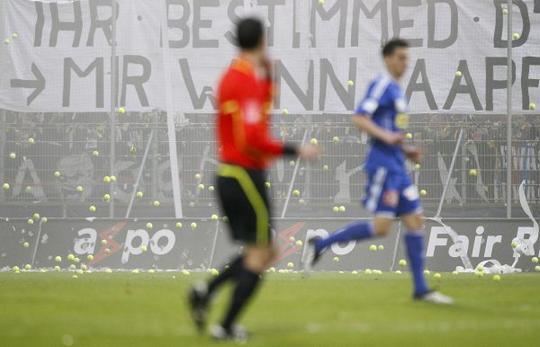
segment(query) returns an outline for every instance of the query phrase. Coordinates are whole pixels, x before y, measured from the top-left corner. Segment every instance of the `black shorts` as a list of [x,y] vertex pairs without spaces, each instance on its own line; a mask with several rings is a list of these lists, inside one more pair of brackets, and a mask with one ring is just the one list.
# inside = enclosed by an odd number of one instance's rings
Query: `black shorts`
[[266,179],[266,172],[263,170],[256,170],[246,169],[239,166],[226,164],[221,164],[218,170],[217,181],[217,189],[219,201],[223,212],[227,218],[232,236],[234,240],[246,244],[266,246],[270,244],[272,240],[271,230],[269,197],[265,183]]

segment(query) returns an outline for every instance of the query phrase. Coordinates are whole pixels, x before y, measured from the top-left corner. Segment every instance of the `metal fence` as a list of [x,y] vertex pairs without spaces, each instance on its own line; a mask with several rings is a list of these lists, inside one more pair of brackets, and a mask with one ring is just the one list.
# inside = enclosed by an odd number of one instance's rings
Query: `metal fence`
[[[89,217],[174,217],[170,162],[169,140],[165,112],[156,111],[148,113],[115,113],[114,146],[111,146],[110,114],[26,114],[0,110],[0,180],[4,185],[0,195],[1,217],[26,218],[37,212],[50,217],[72,218]],[[440,209],[440,215],[447,217],[502,217],[506,210],[507,147],[506,136],[506,115],[413,114],[411,118],[409,141],[423,148],[425,157],[421,167],[410,166],[413,178],[421,192],[427,216],[435,216]],[[297,142],[316,140],[323,150],[323,155],[319,162],[309,164],[292,160],[280,160],[273,167],[268,180],[274,199],[274,216],[279,217],[335,217],[366,216],[359,203],[364,190],[365,178],[362,167],[368,145],[368,137],[353,127],[348,114],[290,115],[277,115],[274,119],[274,135],[283,140]],[[208,217],[219,212],[214,196],[214,173],[217,166],[213,114],[187,114],[177,116],[176,136],[181,187],[181,204],[184,217]],[[538,114],[514,115],[512,126],[512,200],[513,217],[523,216],[518,191],[519,185],[523,183],[526,198],[533,211],[540,211],[540,118]]]

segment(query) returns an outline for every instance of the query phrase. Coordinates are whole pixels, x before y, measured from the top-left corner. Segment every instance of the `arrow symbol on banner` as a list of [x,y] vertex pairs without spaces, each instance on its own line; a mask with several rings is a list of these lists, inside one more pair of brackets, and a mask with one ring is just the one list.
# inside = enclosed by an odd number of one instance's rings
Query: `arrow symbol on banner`
[[27,106],[31,104],[40,93],[44,90],[46,85],[46,81],[44,77],[39,69],[34,62],[32,65],[32,72],[35,78],[34,80],[25,80],[15,79],[11,80],[11,88],[17,88],[34,89],[34,91],[27,99]]

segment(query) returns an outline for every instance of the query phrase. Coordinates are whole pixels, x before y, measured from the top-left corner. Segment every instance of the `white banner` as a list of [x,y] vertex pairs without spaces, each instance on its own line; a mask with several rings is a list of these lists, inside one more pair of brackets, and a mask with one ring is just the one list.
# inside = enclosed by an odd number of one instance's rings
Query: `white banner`
[[[213,112],[215,108],[214,91],[220,75],[235,54],[232,38],[233,23],[244,14],[255,14],[264,19],[268,28],[268,40],[280,88],[274,104],[276,110],[287,108],[292,113],[349,113],[362,96],[368,81],[382,69],[380,54],[381,42],[395,36],[409,39],[412,45],[411,67],[403,83],[411,102],[412,112],[450,111],[455,112],[484,111],[502,113],[506,112],[506,0],[327,0],[322,4],[317,0],[117,0],[118,8],[117,28],[118,92],[117,106],[125,106],[128,111],[160,109],[177,112]],[[0,108],[28,112],[107,112],[111,105],[111,78],[112,6],[110,0],[88,0],[64,2],[38,2],[27,0],[2,0],[0,4],[0,32],[4,41],[0,48]],[[515,78],[513,90],[515,111],[528,110],[530,103],[540,103],[540,0],[514,0],[513,17]],[[169,50],[163,49],[161,24],[165,15],[168,19]],[[172,90],[167,93],[165,75],[171,76]],[[167,104],[167,95],[174,99]]]

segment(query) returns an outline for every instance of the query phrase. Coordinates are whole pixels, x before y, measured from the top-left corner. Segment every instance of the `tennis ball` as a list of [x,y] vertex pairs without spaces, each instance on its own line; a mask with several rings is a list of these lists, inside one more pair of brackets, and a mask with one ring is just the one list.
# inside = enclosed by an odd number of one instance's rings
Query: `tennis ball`
[[192,229],[196,229],[197,227],[197,223],[196,222],[192,222],[190,226],[191,226]]
[[77,279],[78,277],[79,276],[75,274],[73,275],[72,276],[73,279]]
[[492,277],[493,280],[498,282],[499,281],[501,280],[501,276],[497,274]]
[[31,137],[29,138],[27,139],[29,140],[27,140],[29,144],[34,144],[35,143],[35,139]]
[[105,195],[104,193],[103,199],[105,202],[109,202],[111,199],[111,198],[110,194],[106,193]]
[[458,271],[453,271],[452,274],[455,275],[459,274]]
[[98,157],[99,155],[99,151],[95,150],[92,152],[92,154],[94,157]]
[[332,212],[337,212],[335,213],[339,212],[339,207],[338,206],[334,206],[332,210],[334,211]]
[[202,178],[200,177],[202,177],[200,173],[196,173],[194,176],[196,180],[197,179],[198,180]]
[[288,262],[287,265],[288,268],[293,268],[294,267],[294,263],[290,262]]
[[333,258],[334,263],[335,262],[339,262],[340,260],[340,258],[336,256]]
[[286,108],[285,108],[282,110],[283,114],[288,115],[289,113],[288,109]]
[[318,0],[319,4],[324,5],[325,4],[325,0]]
[[358,274],[358,271],[354,270],[350,273],[354,275]]
[[41,219],[42,223],[47,223],[48,222],[48,218],[46,217],[42,217]]
[[323,164],[323,170],[327,171],[329,168],[329,166],[325,164],[324,166]]
[[538,263],[539,262],[539,258],[538,257],[534,257],[530,260],[534,263]]
[[477,277],[482,277],[484,276],[484,272],[482,271],[476,271],[475,274]]
[[412,139],[413,137],[412,133],[406,133],[405,137],[408,139]]
[[272,267],[268,269],[268,273],[269,272],[275,273],[276,271],[275,267]]
[[399,270],[396,270],[395,273],[397,274],[401,274],[403,273]]
[[110,183],[111,181],[111,180],[110,176],[104,176],[103,178],[103,182],[106,183]]
[[16,153],[12,152],[9,154],[9,158],[11,159],[15,159],[17,157]]
[[461,71],[456,71],[455,76],[458,77],[462,77],[462,75],[463,75]]
[[296,197],[300,196],[300,191],[298,189],[294,189],[296,190],[293,190],[292,195]]
[[502,10],[502,14],[504,15],[508,15],[509,12],[507,8],[505,8]]
[[306,201],[305,200],[301,198],[300,200],[299,198],[299,203],[303,205],[307,204],[306,203]]
[[155,207],[159,207],[160,206],[160,202],[157,200],[156,200],[152,202],[153,206]]
[[427,191],[425,189],[421,189],[423,190],[420,190],[420,195],[422,196],[426,196],[427,195]]
[[213,276],[217,276],[219,275],[219,271],[217,269],[213,268],[214,269],[210,269],[210,274]]
[[477,176],[478,173],[476,169],[470,169],[469,171],[469,175],[472,176]]
[[72,254],[68,254],[67,258],[69,261],[73,261],[75,258],[76,257]]
[[33,219],[38,220],[40,219],[40,214],[38,213],[34,213],[32,217]]
[[318,140],[315,138],[313,138],[310,140],[310,144],[315,145],[319,144],[318,143]]
[[532,111],[536,110],[536,104],[532,102],[529,104],[529,110],[533,110]]
[[190,275],[190,272],[189,271],[184,269],[185,270],[183,270],[180,272],[184,275]]
[[339,143],[340,139],[338,136],[334,136],[332,140],[333,143]]
[[89,211],[92,212],[96,212],[97,209],[95,205],[90,205],[89,207]]
[[142,245],[141,248],[142,252],[146,252],[147,250],[147,246],[146,245]]
[[54,262],[60,263],[62,260],[61,256],[56,256],[54,260],[56,261]]
[[540,272],[540,266],[536,265],[538,266],[535,266],[535,271]]
[[295,161],[293,160],[292,159],[289,163],[290,166],[294,166],[295,165]]
[[146,228],[148,229],[152,229],[153,228],[153,224],[151,222],[147,222],[149,223],[146,223]]
[[177,226],[175,227],[179,229],[182,228],[182,223],[181,222],[177,222],[175,226]]
[[149,268],[148,273],[155,273],[155,270],[154,269],[150,269]]
[[104,270],[106,271],[104,272],[108,273],[112,273],[113,272],[112,269],[108,268]]
[[118,113],[123,114],[127,113],[126,112],[126,108],[124,107],[119,107],[118,109]]
[[214,220],[218,220],[219,219],[218,215],[214,214],[212,214],[211,219]]
[[25,189],[26,192],[31,192],[32,191],[32,187],[30,186],[26,186]]
[[346,207],[342,205],[340,206],[339,207],[339,212],[345,212],[346,211]]
[[200,183],[202,184],[198,184],[197,189],[202,190],[204,190],[205,187],[204,184]]
[[88,268],[86,264],[81,264],[80,268],[81,268],[82,271],[84,271],[88,270]]
[[12,269],[14,272],[19,272],[20,270],[21,269],[17,266],[13,266]]
[[291,242],[295,242],[296,238],[295,240],[294,236],[290,236],[292,237],[289,237],[289,241]]
[[418,170],[417,171],[421,169],[421,165],[419,164],[415,164],[414,168],[416,169],[414,170]]
[[440,273],[436,273],[432,276],[436,279],[441,279],[441,277],[442,277]]
[[380,251],[384,250],[384,245],[378,245],[378,250]]
[[512,241],[511,246],[513,249],[517,248],[518,247],[518,243],[516,241]]
[[350,80],[348,80],[347,83],[349,86],[353,86],[354,85],[354,81]]
[[94,256],[92,254],[88,254],[90,255],[87,255],[87,260],[89,261],[93,261],[94,260]]
[[215,188],[213,185],[210,185],[208,188],[209,191],[212,192],[216,189]]
[[269,189],[270,187],[271,189],[271,183],[269,182],[265,182],[265,187]]
[[30,246],[28,242],[24,242],[23,245],[24,248],[28,248]]
[[300,240],[298,240],[295,242],[296,246],[302,247],[303,246],[303,242]]
[[373,244],[369,246],[369,250],[374,252],[377,251],[377,246]]
[[34,220],[30,218],[27,220],[27,224],[32,225],[34,224]]
[[513,32],[512,39],[514,40],[518,40],[522,37],[521,36],[520,34],[515,32],[514,34]]
[[101,241],[101,245],[107,245],[108,243],[109,242],[105,239],[102,239]]
[[105,251],[105,253],[110,254],[111,253],[111,249],[110,248],[106,248]]
[[138,198],[142,198],[144,195],[145,194],[141,191],[139,191],[136,193],[136,197]]
[[407,261],[404,259],[400,259],[399,261],[399,265],[401,266],[405,266],[407,265]]
[[77,257],[76,257],[72,260],[76,263],[79,263],[80,261],[81,260]]
[[11,39],[10,38],[6,38],[4,41],[4,45],[5,44],[7,45],[11,43]]
[[84,190],[84,188],[83,187],[79,185],[79,186],[76,187],[76,191],[79,192],[83,192]]
[[54,271],[60,271],[61,270],[60,266],[54,266]]
[[25,270],[29,270],[33,267],[29,264],[26,264],[24,267]]
[[138,269],[134,269],[133,268],[132,273],[137,274],[141,271]]
[[429,275],[430,274],[430,270],[426,269],[425,268],[424,273],[425,275]]
[[364,272],[366,273],[364,274],[372,274],[372,270],[368,269],[367,268]]
[[117,177],[113,175],[111,175],[110,178],[111,182],[116,182],[117,181]]
[[3,187],[4,190],[9,190],[10,189],[10,185],[8,183],[4,183],[2,187]]

